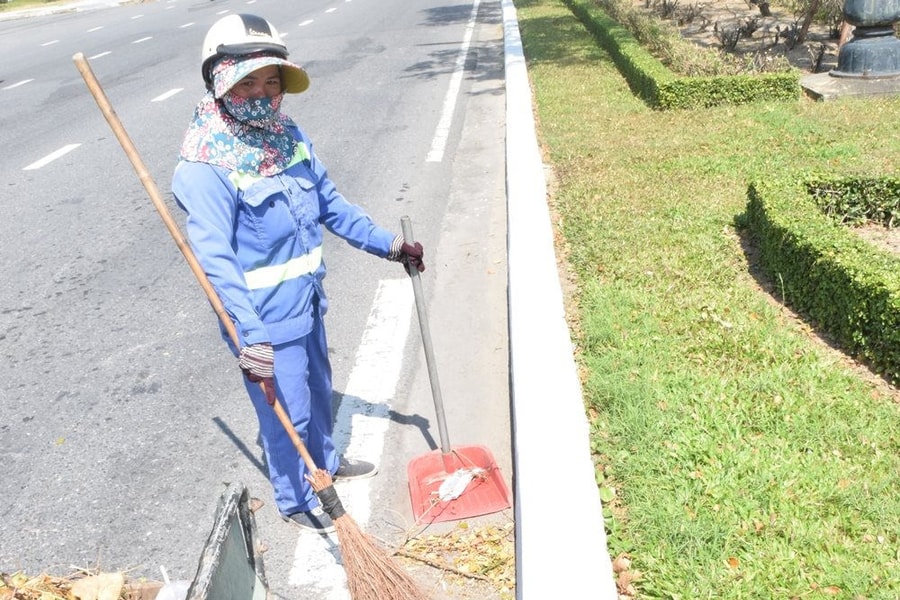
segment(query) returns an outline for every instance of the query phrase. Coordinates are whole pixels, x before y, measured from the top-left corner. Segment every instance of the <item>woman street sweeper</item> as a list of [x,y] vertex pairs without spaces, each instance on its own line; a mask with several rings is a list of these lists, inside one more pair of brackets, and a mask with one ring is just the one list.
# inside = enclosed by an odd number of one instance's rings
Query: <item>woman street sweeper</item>
[[177,203],[187,213],[186,230],[191,246],[238,332],[240,348],[231,343],[258,419],[270,480],[281,517],[307,530],[325,533],[335,530],[332,518],[323,511],[307,478],[308,470],[271,408],[277,395],[317,466],[330,472],[335,479],[353,479],[375,475],[374,464],[339,457],[333,443],[332,385],[323,318],[328,305],[322,282],[327,270],[322,256],[323,228],[370,254],[424,271],[422,247],[376,225],[360,207],[347,201],[338,191],[314,153],[310,139],[280,108],[285,93],[302,93],[310,84],[305,70],[288,60],[288,50],[271,22],[254,15],[231,14],[215,22],[203,41],[201,70],[207,91],[198,104],[182,144],[179,161],[174,171],[172,189]]

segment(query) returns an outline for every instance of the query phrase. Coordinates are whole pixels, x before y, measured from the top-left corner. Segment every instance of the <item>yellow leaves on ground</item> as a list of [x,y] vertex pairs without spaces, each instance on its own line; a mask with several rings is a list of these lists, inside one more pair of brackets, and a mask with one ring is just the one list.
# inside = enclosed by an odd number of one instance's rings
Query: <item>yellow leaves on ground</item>
[[52,577],[45,575],[30,577],[22,573],[17,573],[10,575],[0,573],[0,600],[71,600],[72,596],[68,592],[71,583],[68,579]]
[[467,522],[460,522],[455,528],[446,533],[412,538],[404,545],[402,554],[459,574],[488,581],[502,594],[511,594],[515,587],[515,557],[513,537],[513,524],[493,525],[470,527]]
[[0,574],[0,600],[118,600],[122,597],[124,585],[124,577],[122,573],[103,573],[83,577],[79,575],[67,578],[44,575],[29,577],[22,573],[16,573],[11,575]]

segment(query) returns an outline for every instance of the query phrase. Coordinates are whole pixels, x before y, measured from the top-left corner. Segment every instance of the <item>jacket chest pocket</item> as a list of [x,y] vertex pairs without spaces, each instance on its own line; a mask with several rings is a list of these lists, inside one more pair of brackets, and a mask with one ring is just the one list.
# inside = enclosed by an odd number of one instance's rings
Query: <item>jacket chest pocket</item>
[[277,247],[296,234],[296,225],[285,188],[275,180],[268,178],[257,181],[243,191],[239,199],[241,209],[238,214],[238,226],[254,237],[261,246],[267,248]]
[[319,214],[318,192],[315,184],[312,180],[300,175],[289,176],[286,187],[294,220],[297,227],[297,232],[304,247],[309,248],[321,245],[321,235],[318,224]]

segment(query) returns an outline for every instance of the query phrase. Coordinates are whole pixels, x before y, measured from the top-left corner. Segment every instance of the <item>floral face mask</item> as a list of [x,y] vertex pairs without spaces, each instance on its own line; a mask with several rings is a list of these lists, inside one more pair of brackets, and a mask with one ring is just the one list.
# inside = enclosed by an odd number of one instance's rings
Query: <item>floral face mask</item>
[[252,99],[242,97],[229,91],[222,97],[222,101],[229,114],[239,121],[258,128],[264,128],[277,121],[280,107],[285,93],[280,93],[271,97],[263,97]]

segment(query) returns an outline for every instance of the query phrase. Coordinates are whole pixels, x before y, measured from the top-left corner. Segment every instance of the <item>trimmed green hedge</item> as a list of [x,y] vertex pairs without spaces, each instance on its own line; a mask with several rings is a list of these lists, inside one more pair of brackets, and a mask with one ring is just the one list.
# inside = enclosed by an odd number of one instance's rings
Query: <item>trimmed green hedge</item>
[[611,56],[634,92],[651,106],[661,109],[677,109],[707,107],[724,104],[743,104],[762,100],[779,101],[797,101],[801,94],[799,72],[699,77],[682,77],[672,72],[656,58],[641,46],[628,30],[610,17],[591,0],[563,0],[574,14],[598,40]]
[[825,210],[834,213],[834,206],[853,207],[852,212],[866,212],[883,205],[900,206],[900,185],[893,179],[803,176],[793,180],[759,180],[749,184],[746,224],[757,242],[761,267],[770,279],[784,302],[806,316],[850,353],[866,362],[893,383],[900,381],[900,258],[866,242],[839,222],[845,219],[839,214],[826,215]]

